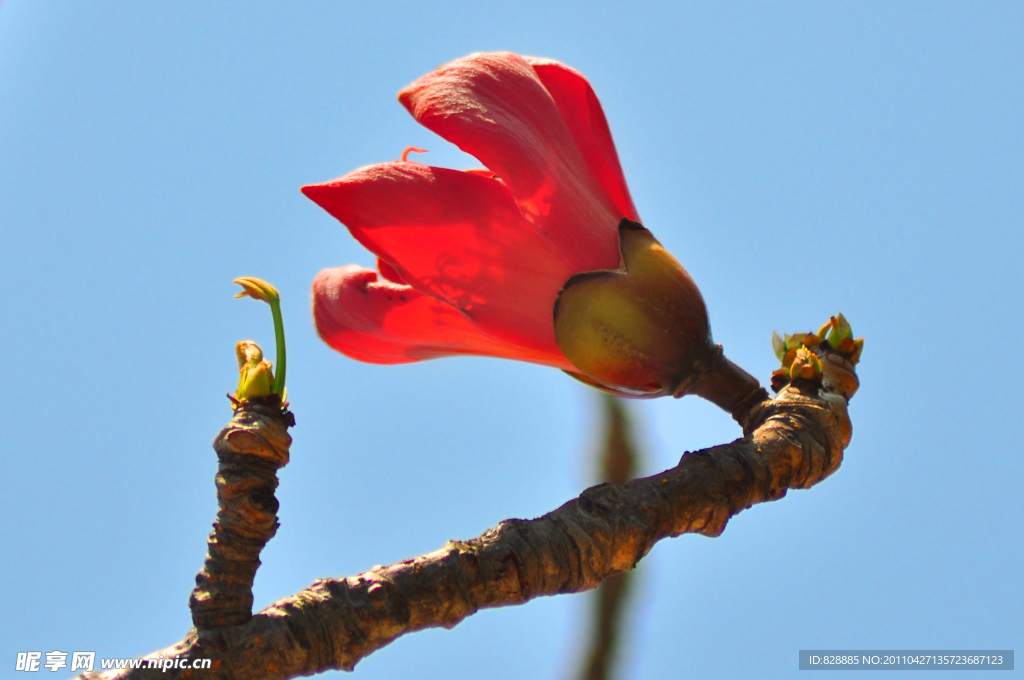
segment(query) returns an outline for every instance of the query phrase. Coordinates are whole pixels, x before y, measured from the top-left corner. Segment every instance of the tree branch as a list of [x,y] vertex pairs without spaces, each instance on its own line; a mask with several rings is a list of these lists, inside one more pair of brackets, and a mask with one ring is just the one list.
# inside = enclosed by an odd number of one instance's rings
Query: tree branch
[[274,396],[240,402],[231,423],[220,432],[213,445],[220,462],[215,480],[219,508],[213,531],[208,538],[208,552],[203,568],[196,577],[197,586],[192,592],[189,603],[194,625],[199,628],[228,627],[243,624],[251,619],[253,599],[252,588],[262,549],[275,534],[279,525],[276,514],[279,504],[274,493],[278,485],[277,471],[288,463],[291,440],[286,428],[294,422],[289,413],[282,410],[279,396]]
[[[624,485],[602,484],[588,489],[556,510],[534,520],[510,519],[470,541],[451,542],[433,553],[343,579],[321,579],[296,595],[278,601],[240,626],[192,629],[182,641],[155,654],[171,659],[213,659],[213,672],[204,671],[201,677],[276,680],[338,669],[352,670],[358,661],[407,633],[434,627],[451,628],[479,609],[523,604],[536,597],[593,590],[609,575],[630,570],[661,540],[689,532],[718,537],[732,516],[754,504],[783,498],[789,488],[809,488],[837,470],[850,429],[844,396],[821,388],[821,382],[796,380],[773,399],[754,404],[743,418],[745,437],[728,444],[684,454],[677,467]],[[193,671],[173,668],[168,670],[142,669],[87,674],[81,677],[128,678],[194,678]]]

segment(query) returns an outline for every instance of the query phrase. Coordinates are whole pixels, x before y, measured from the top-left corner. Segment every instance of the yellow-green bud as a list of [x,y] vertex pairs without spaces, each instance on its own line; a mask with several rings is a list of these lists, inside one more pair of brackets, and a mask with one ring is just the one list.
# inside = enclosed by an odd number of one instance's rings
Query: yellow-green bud
[[817,355],[803,345],[800,349],[796,350],[795,356],[790,366],[789,371],[791,379],[801,378],[809,380],[821,376],[822,372],[822,365]]
[[[234,297],[238,298],[248,296],[254,299],[267,302],[271,309],[275,333],[278,373],[275,381],[271,373],[271,386],[270,391],[280,396],[284,403],[286,399],[285,377],[286,373],[286,352],[284,331],[280,305],[280,297],[278,291],[269,283],[261,279],[253,277],[239,277],[232,282],[242,286],[244,290]],[[241,367],[241,354],[239,354],[239,362]],[[242,350],[235,348],[238,353]],[[269,361],[267,367],[269,372]]]
[[264,360],[261,348],[253,341],[241,341],[236,344],[236,356],[238,363],[240,375],[239,381],[235,396],[238,401],[254,398],[266,397],[271,394],[274,378],[270,362]]

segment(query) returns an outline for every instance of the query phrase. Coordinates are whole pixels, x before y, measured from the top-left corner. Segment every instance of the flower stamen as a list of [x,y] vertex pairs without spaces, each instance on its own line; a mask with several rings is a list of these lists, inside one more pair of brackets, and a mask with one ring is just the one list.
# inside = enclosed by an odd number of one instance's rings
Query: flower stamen
[[415,147],[411,146],[404,149],[401,155],[400,162],[406,163],[407,162],[417,162],[415,161],[409,161],[408,156],[409,152],[424,153],[428,152],[428,150],[422,149]]

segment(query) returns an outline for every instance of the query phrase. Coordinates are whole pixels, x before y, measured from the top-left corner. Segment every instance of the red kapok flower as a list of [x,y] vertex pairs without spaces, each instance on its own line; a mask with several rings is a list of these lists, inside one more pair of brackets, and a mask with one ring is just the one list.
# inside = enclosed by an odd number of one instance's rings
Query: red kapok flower
[[[366,166],[330,182],[303,187],[303,193],[348,227],[353,236],[378,257],[378,272],[353,265],[321,271],[313,283],[313,313],[319,334],[332,348],[361,361],[394,364],[453,355],[484,355],[524,360],[560,368],[594,385],[629,394],[678,394],[718,356],[711,342],[703,300],[687,273],[638,222],[604,113],[592,87],[582,74],[557,62],[505,53],[474,54],[441,67],[400,91],[399,100],[417,121],[480,160],[488,170],[458,171],[403,161]],[[671,288],[646,296],[644,281]],[[556,303],[571,310],[555,323]],[[678,327],[668,328],[659,320],[667,314]],[[667,345],[683,349],[663,357]],[[594,341],[602,346],[596,354],[590,350]],[[674,365],[667,377],[662,366]]]

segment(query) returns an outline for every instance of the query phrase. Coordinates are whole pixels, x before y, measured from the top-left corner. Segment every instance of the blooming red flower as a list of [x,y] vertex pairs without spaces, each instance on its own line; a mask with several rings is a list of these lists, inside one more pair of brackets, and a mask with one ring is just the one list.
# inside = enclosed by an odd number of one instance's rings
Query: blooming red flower
[[331,182],[303,187],[305,194],[346,225],[355,238],[378,257],[378,272],[352,265],[320,272],[313,284],[314,317],[319,334],[330,346],[358,360],[390,364],[461,354],[507,357],[558,367],[588,383],[625,396],[701,395],[742,419],[764,391],[754,378],[725,358],[712,342],[704,299],[686,271],[638,221],[603,111],[591,86],[580,73],[557,62],[504,53],[470,55],[437,69],[400,91],[399,100],[419,122],[482,161],[486,170],[456,171],[403,161],[366,166]]
[[400,91],[399,99],[417,121],[480,160],[488,170],[455,171],[406,161],[365,166],[333,181],[304,187],[302,192],[347,226],[355,238],[378,257],[378,272],[353,265],[321,271],[313,285],[314,318],[319,334],[330,346],[353,358],[368,362],[394,364],[451,355],[468,354],[514,358],[576,371],[556,343],[551,309],[567,279],[580,272],[619,269],[621,262],[618,226],[622,217],[638,220],[604,114],[590,83],[578,72],[560,63],[508,53],[473,54],[437,69]]

